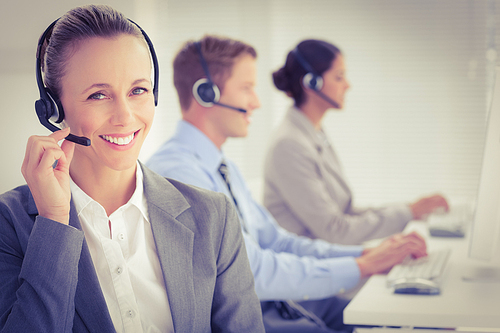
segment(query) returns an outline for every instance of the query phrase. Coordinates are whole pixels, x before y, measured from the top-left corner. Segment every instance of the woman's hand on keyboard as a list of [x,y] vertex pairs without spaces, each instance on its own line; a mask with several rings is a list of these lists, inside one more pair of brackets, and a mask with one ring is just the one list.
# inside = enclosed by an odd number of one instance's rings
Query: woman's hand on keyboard
[[434,195],[428,197],[422,198],[415,202],[410,204],[410,208],[413,215],[414,219],[418,220],[422,220],[426,219],[428,215],[438,211],[449,212],[449,205],[447,201],[443,196],[439,195]]
[[374,274],[386,272],[395,265],[400,263],[408,256],[412,256],[416,258],[422,257],[427,255],[426,244],[424,238],[415,232],[406,235],[400,234],[396,234],[385,240],[378,246],[374,248],[364,250],[362,256],[356,259],[361,273],[361,277],[366,277]]

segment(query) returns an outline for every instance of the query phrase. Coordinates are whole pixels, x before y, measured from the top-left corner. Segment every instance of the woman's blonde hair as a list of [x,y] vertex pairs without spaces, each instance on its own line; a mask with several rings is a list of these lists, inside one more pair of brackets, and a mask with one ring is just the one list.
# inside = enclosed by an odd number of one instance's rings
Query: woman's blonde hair
[[42,48],[42,52],[40,56],[42,60],[42,69],[44,76],[44,85],[54,94],[56,98],[60,98],[62,91],[61,80],[64,75],[67,62],[76,48],[78,43],[89,38],[98,37],[104,37],[111,38],[123,34],[128,34],[145,40],[139,28],[125,17],[123,14],[106,5],[87,5],[71,9],[57,21],[52,31],[45,39],[45,44]]

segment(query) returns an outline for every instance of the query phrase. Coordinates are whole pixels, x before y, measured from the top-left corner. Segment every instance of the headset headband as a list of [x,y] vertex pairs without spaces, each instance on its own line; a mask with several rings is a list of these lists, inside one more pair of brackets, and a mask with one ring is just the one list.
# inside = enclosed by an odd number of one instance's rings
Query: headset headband
[[210,73],[208,69],[208,66],[204,57],[203,56],[201,48],[201,43],[202,42],[198,41],[194,43],[198,51],[200,58],[200,62],[204,71],[208,81],[213,84],[213,82],[211,78]]
[[293,53],[295,56],[295,58],[303,68],[306,72],[311,73],[317,76],[319,76],[309,63],[302,55],[297,46],[293,51]]
[[[48,26],[48,27],[41,36],[38,43],[36,55],[36,78],[41,98],[48,98],[42,76],[41,68],[43,59],[42,58],[42,48],[45,41],[49,39],[53,29],[55,25],[59,20],[61,18],[58,18]],[[159,66],[156,53],[152,43],[149,37],[143,29],[136,23],[128,18],[128,21],[134,24],[141,32],[149,48],[153,64],[154,73],[153,84],[153,91],[155,106],[157,106],[158,102],[159,78]],[[61,118],[58,122],[62,121]]]

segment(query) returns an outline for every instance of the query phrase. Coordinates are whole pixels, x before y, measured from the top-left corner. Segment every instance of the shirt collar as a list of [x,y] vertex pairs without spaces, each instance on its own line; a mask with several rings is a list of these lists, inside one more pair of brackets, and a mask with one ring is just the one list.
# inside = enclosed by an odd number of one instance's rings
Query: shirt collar
[[95,201],[89,196],[75,183],[74,182],[70,176],[70,187],[73,201],[78,215],[80,215],[83,210],[92,202]]
[[[137,162],[136,171],[136,188],[132,196],[126,204],[122,206],[133,205],[137,207],[143,216],[145,220],[149,222],[147,206],[147,202],[146,198],[144,194],[143,177],[143,172],[139,162]],[[70,187],[74,204],[78,215],[90,204],[94,202],[100,206],[102,206],[93,199],[80,188],[70,177]]]
[[144,194],[144,190],[143,173],[142,168],[137,160],[136,175],[136,188],[129,202],[131,204],[137,207],[141,212],[145,220],[149,222],[147,206],[147,200]]
[[217,148],[217,147],[205,134],[192,124],[184,120],[180,120],[178,124],[175,136],[177,140],[189,147],[201,161],[202,164],[213,170],[218,170],[219,167],[224,157],[223,151]]

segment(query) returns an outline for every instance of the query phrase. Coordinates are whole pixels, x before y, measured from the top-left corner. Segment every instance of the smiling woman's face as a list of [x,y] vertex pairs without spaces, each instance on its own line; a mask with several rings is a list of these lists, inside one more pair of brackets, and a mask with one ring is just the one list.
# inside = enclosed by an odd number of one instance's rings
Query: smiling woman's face
[[151,127],[154,115],[154,100],[151,81],[151,67],[149,51],[144,41],[134,36],[124,34],[111,38],[94,37],[79,43],[65,67],[65,74],[62,79],[62,90],[61,99],[65,112],[65,122],[71,129],[72,134],[91,138],[91,147],[76,146],[73,162],[81,166],[110,168],[114,170],[126,170],[135,166],[142,145]]

